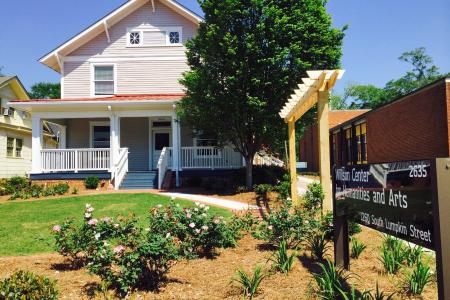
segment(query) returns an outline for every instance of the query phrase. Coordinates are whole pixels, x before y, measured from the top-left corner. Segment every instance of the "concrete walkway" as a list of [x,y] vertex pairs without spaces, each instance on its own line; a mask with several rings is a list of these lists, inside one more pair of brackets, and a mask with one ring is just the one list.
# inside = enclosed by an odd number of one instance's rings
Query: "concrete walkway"
[[251,205],[244,203],[236,201],[206,196],[200,195],[189,194],[179,193],[163,192],[159,194],[167,196],[173,197],[185,200],[189,200],[215,206],[226,208],[233,210],[249,210],[258,209],[258,206],[254,205]]
[[307,186],[315,181],[313,179],[302,176],[298,176],[297,179],[297,187],[298,193],[301,197],[302,196],[306,193],[307,189]]

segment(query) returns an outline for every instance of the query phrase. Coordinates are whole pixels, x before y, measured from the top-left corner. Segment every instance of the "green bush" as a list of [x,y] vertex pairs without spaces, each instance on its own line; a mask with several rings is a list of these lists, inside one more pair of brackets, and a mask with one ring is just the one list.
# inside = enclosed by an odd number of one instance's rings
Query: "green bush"
[[290,198],[291,188],[290,175],[288,174],[284,174],[281,180],[277,182],[275,189],[279,194],[279,199],[285,202],[285,203],[289,203],[290,202],[285,200],[291,199]]
[[336,268],[331,261],[328,260],[324,263],[318,263],[321,269],[321,273],[317,273],[313,274],[317,287],[315,291],[318,297],[322,299],[327,299],[331,300],[338,299],[345,293],[346,287],[346,281],[349,277],[345,272],[344,268]]
[[322,186],[319,182],[312,182],[314,183],[309,184],[307,188],[307,190],[304,196],[305,203],[304,204],[305,208],[310,210],[317,209],[318,209],[322,210],[324,197],[325,197],[324,192]]
[[59,293],[56,287],[56,281],[43,276],[36,275],[30,272],[19,271],[4,280],[0,282],[0,299],[31,299],[54,300],[58,299],[58,295]]
[[387,273],[391,274],[395,274],[401,269],[403,262],[406,257],[406,253],[403,246],[403,242],[399,239],[391,237],[386,235],[383,241],[382,250],[380,261],[381,261]]
[[329,243],[330,242],[326,239],[326,235],[324,232],[318,231],[313,230],[307,237],[307,244],[308,248],[311,252],[311,256],[315,259],[321,261],[326,257],[326,253],[329,248],[330,248]]
[[268,184],[257,184],[259,185],[254,185],[253,190],[254,188],[254,192],[258,195],[257,196],[266,201],[267,201],[268,195],[268,193],[272,191],[274,188],[272,185]]
[[69,186],[67,183],[60,183],[53,186],[53,190],[55,194],[59,195],[63,195],[68,192],[70,187]]
[[99,185],[100,180],[99,177],[95,176],[90,176],[85,179],[84,184],[87,189],[97,189]]

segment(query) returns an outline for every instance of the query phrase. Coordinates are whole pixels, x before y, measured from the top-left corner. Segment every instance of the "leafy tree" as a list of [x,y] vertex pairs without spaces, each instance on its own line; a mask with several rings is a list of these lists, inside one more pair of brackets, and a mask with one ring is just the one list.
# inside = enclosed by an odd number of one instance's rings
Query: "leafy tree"
[[315,69],[334,69],[339,67],[342,51],[343,30],[333,28],[330,15],[326,12],[324,0],[245,0],[241,1],[229,0],[198,0],[206,18],[199,27],[197,36],[187,43],[187,58],[191,70],[185,74],[181,82],[187,89],[187,94],[181,102],[178,109],[180,117],[202,133],[218,139],[222,143],[231,142],[235,149],[244,156],[246,164],[246,185],[249,190],[252,186],[252,163],[254,155],[264,145],[283,145],[286,138],[286,126],[278,113],[302,77],[306,76],[306,70]]
[[349,109],[349,105],[346,102],[346,97],[343,96],[338,94],[332,94],[330,97],[329,103],[331,111],[332,110],[342,110]]
[[346,88],[343,98],[345,99],[350,98],[354,100],[350,106],[353,108],[370,108],[372,109],[389,102],[397,98],[407,94],[428,84],[444,76],[444,74],[440,74],[438,67],[435,66],[431,57],[426,54],[426,50],[424,47],[420,47],[411,51],[404,52],[399,58],[399,59],[412,65],[412,70],[408,71],[405,75],[398,79],[387,82],[384,88],[379,88],[373,85],[351,85]]
[[34,84],[31,88],[30,95],[31,98],[36,99],[57,99],[61,98],[60,85],[59,83],[42,82]]

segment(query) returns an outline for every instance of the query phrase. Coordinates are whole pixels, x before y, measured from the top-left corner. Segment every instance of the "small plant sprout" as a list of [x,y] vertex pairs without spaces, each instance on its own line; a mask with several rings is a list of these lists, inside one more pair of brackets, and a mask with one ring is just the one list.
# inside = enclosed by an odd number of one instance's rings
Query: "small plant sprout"
[[412,295],[421,295],[424,289],[428,284],[432,282],[433,275],[428,265],[419,260],[416,264],[416,266],[411,273],[407,274],[405,280],[405,288],[408,293]]
[[262,265],[257,265],[254,270],[252,275],[248,275],[245,271],[241,270],[237,270],[236,277],[231,280],[238,285],[241,290],[243,296],[249,299],[253,299],[257,292],[259,286],[262,281],[267,275],[262,269]]
[[273,262],[273,269],[287,275],[290,271],[292,268],[296,255],[297,254],[293,253],[289,256],[288,251],[287,243],[284,241],[282,241],[278,249],[269,259],[269,260]]
[[366,248],[367,246],[363,243],[358,241],[356,238],[352,237],[351,240],[351,257],[355,259],[358,259],[361,254]]

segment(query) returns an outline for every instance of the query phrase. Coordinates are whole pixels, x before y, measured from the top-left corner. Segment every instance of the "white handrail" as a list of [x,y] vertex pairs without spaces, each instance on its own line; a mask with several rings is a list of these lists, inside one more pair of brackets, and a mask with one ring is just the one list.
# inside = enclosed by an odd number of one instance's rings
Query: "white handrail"
[[45,149],[41,150],[41,170],[44,172],[52,172],[71,171],[75,172],[82,171],[109,171],[111,167],[110,164],[110,158],[111,154],[109,148],[88,148],[86,149]]
[[231,169],[238,168],[242,167],[242,158],[241,154],[230,147],[225,147],[221,148],[217,147],[181,147],[181,168],[188,169]]
[[169,165],[170,151],[168,147],[164,147],[160,155],[157,166],[158,172],[158,189],[162,189],[163,180]]
[[115,167],[115,172],[114,179],[115,189],[118,190],[122,182],[128,171],[128,148],[120,148],[119,151],[119,157],[118,162]]

